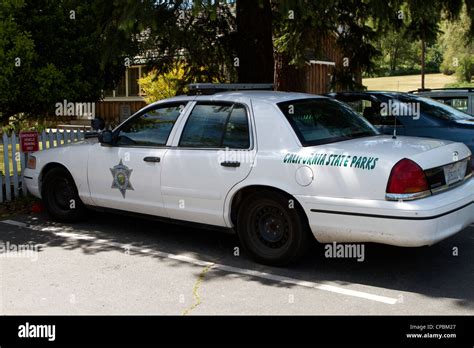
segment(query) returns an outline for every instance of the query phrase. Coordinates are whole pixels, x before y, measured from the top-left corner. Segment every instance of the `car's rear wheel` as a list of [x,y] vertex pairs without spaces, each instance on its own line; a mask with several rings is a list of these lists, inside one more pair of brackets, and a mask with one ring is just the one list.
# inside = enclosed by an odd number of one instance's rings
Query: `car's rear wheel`
[[296,261],[306,252],[310,241],[310,235],[306,217],[297,204],[286,195],[270,191],[263,194],[256,193],[249,196],[243,201],[237,217],[237,230],[239,238],[242,244],[247,251],[256,261],[261,263],[276,266],[283,266]]
[[77,188],[71,175],[66,169],[59,167],[50,170],[44,175],[42,186],[42,199],[48,213],[54,220],[64,222],[74,222],[83,218],[85,214],[86,209],[78,194]]

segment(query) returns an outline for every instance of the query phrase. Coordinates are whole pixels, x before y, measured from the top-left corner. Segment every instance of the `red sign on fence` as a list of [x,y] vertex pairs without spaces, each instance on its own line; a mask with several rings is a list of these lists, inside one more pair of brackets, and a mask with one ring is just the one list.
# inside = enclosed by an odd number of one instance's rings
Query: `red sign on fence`
[[21,152],[31,152],[38,151],[39,149],[39,141],[38,132],[34,131],[31,131],[27,132],[20,132],[20,144]]

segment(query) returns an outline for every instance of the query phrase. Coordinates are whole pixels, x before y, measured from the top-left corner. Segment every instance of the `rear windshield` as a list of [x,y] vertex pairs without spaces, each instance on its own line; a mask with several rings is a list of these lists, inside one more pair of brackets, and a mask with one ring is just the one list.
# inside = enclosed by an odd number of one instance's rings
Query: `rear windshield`
[[299,139],[303,146],[309,146],[329,143],[363,137],[378,135],[378,131],[366,120],[347,106],[333,99],[319,98],[313,99],[302,99],[279,103],[277,105],[286,117]]

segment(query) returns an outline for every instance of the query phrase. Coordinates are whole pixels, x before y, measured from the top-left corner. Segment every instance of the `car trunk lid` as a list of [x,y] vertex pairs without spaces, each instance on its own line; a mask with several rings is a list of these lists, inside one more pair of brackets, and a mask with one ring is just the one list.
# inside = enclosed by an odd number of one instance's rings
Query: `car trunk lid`
[[[400,136],[394,139],[390,136],[380,135],[303,148],[295,157],[288,154],[285,158],[286,163],[310,166],[314,173],[314,181],[310,188],[301,189],[301,194],[307,194],[319,196],[370,199],[386,199],[387,184],[393,167],[401,160],[408,159],[416,163],[426,173],[429,183],[433,190],[449,185],[459,184],[468,173],[468,161],[471,154],[470,150],[464,144],[438,139]],[[465,175],[461,174],[465,167]]]

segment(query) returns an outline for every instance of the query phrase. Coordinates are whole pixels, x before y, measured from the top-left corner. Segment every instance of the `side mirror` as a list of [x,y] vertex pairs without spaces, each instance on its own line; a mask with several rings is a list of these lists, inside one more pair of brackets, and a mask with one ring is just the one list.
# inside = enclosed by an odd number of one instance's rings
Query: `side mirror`
[[101,144],[112,145],[113,143],[113,135],[112,131],[108,130],[104,130],[98,135],[98,139]]
[[91,120],[91,126],[93,130],[103,130],[105,127],[105,122],[102,118],[98,117],[97,117]]

